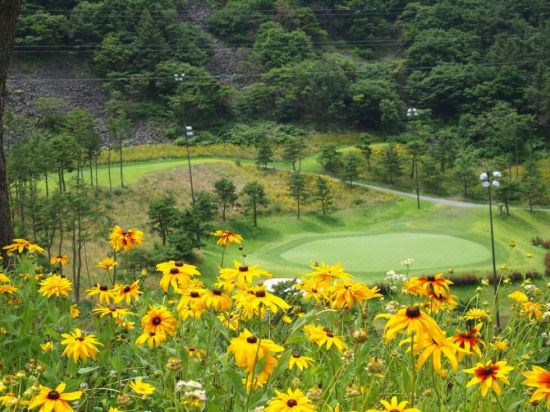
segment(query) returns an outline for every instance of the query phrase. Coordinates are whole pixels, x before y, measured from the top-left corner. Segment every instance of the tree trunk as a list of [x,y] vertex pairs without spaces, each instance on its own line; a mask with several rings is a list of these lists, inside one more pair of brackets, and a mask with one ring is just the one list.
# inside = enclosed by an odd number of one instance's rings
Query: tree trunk
[[119,153],[120,169],[120,177],[121,187],[124,188],[123,177],[123,157],[122,150],[122,146],[121,144]]
[[226,202],[223,203],[222,216],[222,221],[225,222],[226,220],[226,206],[227,206]]
[[[21,4],[21,0],[0,0],[0,223],[0,246],[7,245],[12,243],[12,225],[9,201],[9,188],[3,138],[3,129],[4,98],[6,94],[6,81],[9,63],[10,53],[14,41],[16,24],[20,9]],[[2,249],[0,249],[4,262],[8,261],[6,252]]]
[[99,187],[98,178],[98,157],[95,157],[94,161],[95,165],[95,181],[96,189],[100,188]]
[[254,227],[257,227],[257,210],[256,199],[254,196],[253,201],[253,215]]
[[111,144],[109,140],[108,153],[108,175],[109,185],[109,189],[112,193],[112,186],[111,167]]
[[297,218],[300,219],[301,215],[301,210],[300,197],[298,194],[297,199]]

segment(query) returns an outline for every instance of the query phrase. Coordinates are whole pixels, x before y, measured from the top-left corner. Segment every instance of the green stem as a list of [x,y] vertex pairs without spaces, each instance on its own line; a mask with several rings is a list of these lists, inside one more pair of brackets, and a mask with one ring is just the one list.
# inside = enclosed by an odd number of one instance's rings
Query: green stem
[[410,353],[411,369],[411,377],[412,375],[411,384],[411,390],[410,399],[411,407],[413,407],[414,409],[415,403],[415,399],[416,381],[417,377],[415,361],[414,350],[414,331],[411,336],[411,349]]

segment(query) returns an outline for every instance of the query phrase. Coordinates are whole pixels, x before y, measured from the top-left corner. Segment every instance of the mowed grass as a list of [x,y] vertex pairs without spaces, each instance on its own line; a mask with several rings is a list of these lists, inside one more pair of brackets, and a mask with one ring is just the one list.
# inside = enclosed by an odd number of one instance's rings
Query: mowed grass
[[[246,239],[247,263],[259,264],[276,276],[291,277],[306,273],[311,263],[323,261],[330,263],[340,262],[357,277],[371,281],[382,280],[388,270],[405,271],[400,262],[408,258],[414,258],[410,273],[416,274],[448,270],[451,266],[456,273],[474,272],[485,273],[491,270],[488,212],[486,208],[458,208],[424,202],[421,210],[416,209],[414,199],[404,199],[374,206],[340,210],[326,217],[316,213],[307,213],[299,220],[291,214],[260,216],[260,228],[254,228],[249,218],[236,216],[221,226],[243,234]],[[544,250],[532,246],[530,240],[535,236],[545,237],[550,231],[550,213],[542,212],[529,213],[523,210],[514,209],[511,217],[495,216],[497,265],[507,263],[511,270],[543,270]],[[149,180],[158,172],[172,171],[187,180],[187,159],[166,160],[129,163],[124,166],[124,182],[135,190],[140,190],[140,180],[146,176]],[[214,277],[219,263],[220,250],[211,241],[201,253],[204,257],[199,265],[206,277]],[[194,158],[191,162],[195,165],[207,163],[235,164],[235,161],[212,158]],[[106,165],[98,168],[98,180],[101,186],[108,186],[108,173]],[[312,155],[304,160],[305,170],[319,172],[318,163]],[[111,171],[113,187],[120,185],[118,165],[114,164]],[[232,259],[241,259],[239,251],[233,248],[226,255],[226,264]],[[513,251],[508,248],[509,240],[514,240],[519,244]],[[530,251],[535,257],[530,261],[524,256]],[[132,217],[123,219],[131,225]],[[251,162],[243,159],[242,164]]]

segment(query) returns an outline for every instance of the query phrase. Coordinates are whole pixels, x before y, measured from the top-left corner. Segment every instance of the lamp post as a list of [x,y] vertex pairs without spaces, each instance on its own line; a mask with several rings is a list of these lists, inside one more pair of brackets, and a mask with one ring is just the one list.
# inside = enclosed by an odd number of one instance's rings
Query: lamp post
[[[184,110],[183,99],[181,105],[181,112],[182,122],[184,126],[184,144],[186,148],[188,164],[189,175],[192,203],[193,207],[195,205],[194,186],[193,188],[192,170],[190,157],[189,142],[189,138],[194,137],[194,132],[192,127],[185,125]],[[182,82],[187,75],[184,73],[174,73],[174,80],[177,82]]]
[[[415,147],[413,154],[413,166],[415,177],[416,189],[417,205],[417,209],[420,209],[419,181],[417,154],[416,151],[418,147]],[[410,107],[407,111],[407,117],[413,121],[412,126],[413,131],[413,135],[416,141],[416,125],[414,122],[418,115],[418,110],[414,107]]]
[[496,267],[495,245],[494,236],[493,218],[492,209],[492,187],[499,187],[500,183],[497,179],[501,178],[502,174],[497,171],[487,171],[480,174],[480,179],[482,182],[482,186],[488,189],[489,209],[491,244],[492,257],[493,277],[493,282],[495,297],[496,317],[495,315],[497,330],[501,330],[499,309],[498,290],[498,281]]

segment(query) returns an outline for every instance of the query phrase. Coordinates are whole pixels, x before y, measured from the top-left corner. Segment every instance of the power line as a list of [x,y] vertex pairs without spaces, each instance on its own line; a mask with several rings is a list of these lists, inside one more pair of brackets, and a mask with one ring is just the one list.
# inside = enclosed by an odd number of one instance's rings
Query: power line
[[[73,78],[9,78],[10,81],[21,81],[25,82],[30,81],[138,81],[159,80],[174,81],[173,76],[158,76],[156,77],[147,76],[143,77],[117,77]],[[408,71],[425,70],[445,66],[460,66],[467,67],[482,66],[489,67],[494,66],[496,67],[510,64],[532,64],[550,61],[550,59],[526,60],[495,62],[460,64],[452,63],[448,63],[432,66],[403,67],[402,70]],[[203,76],[186,75],[185,79],[206,80],[236,77],[239,78],[260,77],[268,73],[243,73],[223,74]],[[311,71],[310,74],[329,74],[334,73],[334,71]],[[194,83],[190,83],[192,86]]]

